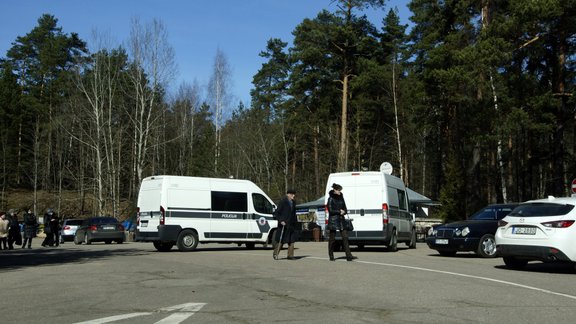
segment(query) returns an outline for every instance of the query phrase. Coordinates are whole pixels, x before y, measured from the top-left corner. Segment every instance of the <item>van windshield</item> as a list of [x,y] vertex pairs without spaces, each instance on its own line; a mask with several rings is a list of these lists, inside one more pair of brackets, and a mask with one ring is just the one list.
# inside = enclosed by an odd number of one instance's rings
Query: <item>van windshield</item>
[[255,211],[259,213],[268,214],[272,214],[273,212],[273,208],[274,206],[270,203],[268,199],[261,194],[257,193],[253,193],[252,196]]

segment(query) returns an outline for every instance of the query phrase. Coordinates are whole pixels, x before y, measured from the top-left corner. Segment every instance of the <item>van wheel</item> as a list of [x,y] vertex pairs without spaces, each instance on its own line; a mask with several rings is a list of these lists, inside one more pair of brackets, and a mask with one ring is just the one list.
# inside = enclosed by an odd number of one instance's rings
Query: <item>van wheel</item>
[[390,239],[390,241],[387,247],[387,251],[390,252],[396,252],[397,250],[397,237],[396,230],[393,230],[392,235]]
[[196,233],[194,231],[190,230],[183,230],[178,237],[177,244],[178,249],[183,252],[191,251],[195,249],[197,249],[196,248],[198,244],[198,237]]
[[412,232],[411,236],[411,240],[405,244],[411,249],[415,249],[416,247],[417,237],[415,229],[413,229]]
[[477,250],[477,254],[480,256],[484,258],[495,258],[497,253],[495,239],[493,235],[489,234],[485,234],[480,240],[479,245]]
[[249,242],[245,244],[247,249],[252,250],[255,248],[255,243],[251,242]]
[[156,241],[154,241],[153,244],[156,249],[160,252],[167,252],[171,250],[174,245],[173,243],[168,243]]

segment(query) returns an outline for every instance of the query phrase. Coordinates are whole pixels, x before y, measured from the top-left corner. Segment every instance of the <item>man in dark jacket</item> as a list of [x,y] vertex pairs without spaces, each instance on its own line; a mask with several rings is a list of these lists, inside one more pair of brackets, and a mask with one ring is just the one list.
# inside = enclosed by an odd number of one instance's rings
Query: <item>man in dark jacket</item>
[[278,229],[275,237],[273,257],[276,261],[278,259],[278,255],[284,243],[288,244],[288,260],[294,260],[294,243],[297,237],[297,231],[296,227],[298,224],[296,214],[296,203],[294,199],[296,192],[294,189],[288,189],[285,197],[278,203],[278,207],[274,213],[274,217],[278,222]]
[[14,244],[21,245],[22,243],[22,238],[20,230],[20,227],[16,210],[12,209],[10,209],[8,213],[9,220],[10,222],[9,226],[8,241],[9,249],[13,249],[14,248]]

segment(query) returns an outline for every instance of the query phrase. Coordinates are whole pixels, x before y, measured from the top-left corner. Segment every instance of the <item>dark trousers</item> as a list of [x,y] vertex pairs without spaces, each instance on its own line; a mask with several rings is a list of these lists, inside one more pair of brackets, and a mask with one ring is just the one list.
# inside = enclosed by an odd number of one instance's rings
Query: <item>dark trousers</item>
[[2,249],[7,250],[8,248],[7,241],[7,237],[4,237],[0,238],[0,250]]
[[25,237],[23,240],[22,248],[26,248],[25,247],[27,244],[28,248],[31,248],[32,238],[33,237]]
[[[348,234],[347,230],[340,230],[340,233],[342,237],[342,242],[343,246],[347,259],[353,258],[352,257],[352,255],[350,251],[349,245]],[[329,230],[329,236],[328,249],[330,261],[334,259],[334,250],[335,240],[336,230]]]
[[294,238],[293,231],[286,226],[280,225],[277,231],[273,241],[273,247],[274,249],[273,254],[275,258],[277,258],[285,242],[288,244],[288,251],[287,255],[291,260],[294,256]]
[[54,242],[53,241],[53,234],[51,233],[46,233],[46,236],[43,241],[41,245],[44,246],[52,246]]

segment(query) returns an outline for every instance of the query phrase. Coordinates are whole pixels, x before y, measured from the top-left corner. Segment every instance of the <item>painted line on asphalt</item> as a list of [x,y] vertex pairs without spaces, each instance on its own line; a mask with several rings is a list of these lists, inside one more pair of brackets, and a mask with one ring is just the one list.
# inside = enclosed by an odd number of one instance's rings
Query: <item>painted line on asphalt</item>
[[80,322],[74,323],[77,324],[96,324],[107,323],[132,318],[141,316],[150,315],[153,313],[149,312],[142,312],[140,313],[133,313],[121,315],[112,316],[104,318],[97,319],[89,321]]
[[[550,290],[535,287],[516,283],[497,279],[453,272],[433,269],[411,266],[402,265],[358,260],[354,260],[355,263],[360,263],[369,264],[392,267],[416,270],[455,276],[487,281],[506,285],[535,291],[543,293],[567,298],[574,300],[576,300],[576,296],[552,291]],[[310,257],[306,257],[301,260],[308,259],[324,260],[328,261],[328,258],[316,257]],[[257,256],[262,256],[262,254],[250,253],[243,253],[245,254],[249,254]]]
[[178,324],[187,319],[193,315],[206,305],[206,303],[187,303],[183,304],[160,308],[154,312],[146,312],[132,313],[107,317],[88,321],[75,323],[76,324],[97,324],[108,323],[127,319],[142,316],[152,315],[152,314],[169,312],[178,311],[155,323],[157,324]]
[[[419,267],[377,262],[355,260],[354,262],[357,263],[371,264],[376,265],[408,269],[422,271],[462,277],[493,282],[526,289],[544,293],[557,296],[564,297],[571,299],[576,300],[576,296],[552,291],[550,290],[535,287],[516,283],[502,280],[479,276],[465,274],[448,271],[439,270]],[[328,260],[327,258],[311,257],[307,258],[322,260]]]

